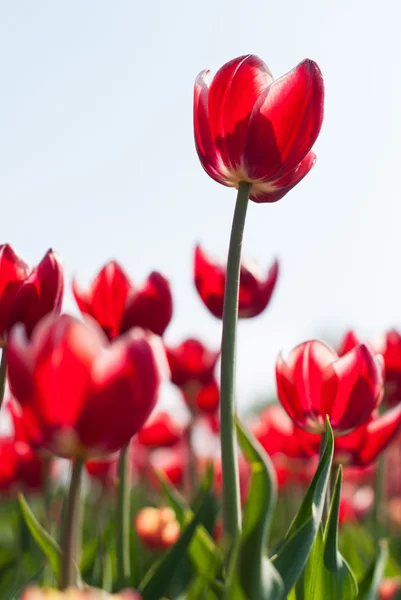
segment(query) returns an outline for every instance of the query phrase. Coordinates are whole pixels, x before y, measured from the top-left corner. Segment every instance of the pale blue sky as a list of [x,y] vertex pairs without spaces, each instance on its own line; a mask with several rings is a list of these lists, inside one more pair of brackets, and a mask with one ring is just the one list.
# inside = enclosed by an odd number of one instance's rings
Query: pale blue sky
[[[307,178],[278,204],[250,206],[243,253],[256,260],[265,268],[276,255],[282,268],[278,289],[268,310],[261,318],[240,324],[238,379],[240,404],[272,387],[274,358],[278,351],[323,331],[339,332],[349,325],[366,334],[375,335],[391,325],[401,325],[401,183],[399,178],[401,146],[401,47],[399,32],[401,9],[395,0],[285,1],[204,0],[200,2],[158,0],[152,2],[85,0],[80,2],[19,0],[0,4],[0,187],[1,197],[0,240],[9,242],[30,264],[38,261],[50,245],[63,256],[68,282],[74,272],[86,284],[106,261],[116,257],[137,282],[157,268],[171,278],[175,301],[175,314],[166,338],[173,343],[188,335],[201,335],[207,342],[219,344],[220,324],[202,306],[194,290],[191,277],[193,247],[199,240],[211,254],[225,255],[236,193],[210,180],[200,166],[194,149],[192,126],[193,81],[200,70],[210,68],[213,72],[229,59],[244,53],[255,53],[265,60],[277,78],[306,57],[318,61],[326,82],[326,118],[316,149],[319,162]],[[68,290],[66,307],[74,306]]]

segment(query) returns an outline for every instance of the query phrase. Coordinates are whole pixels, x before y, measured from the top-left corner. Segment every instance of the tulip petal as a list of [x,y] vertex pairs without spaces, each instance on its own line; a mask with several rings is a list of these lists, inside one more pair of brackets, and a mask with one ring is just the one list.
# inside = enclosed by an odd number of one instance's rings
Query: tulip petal
[[240,170],[242,166],[242,160],[249,119],[256,101],[273,80],[272,76],[266,64],[257,57],[252,55],[245,55],[237,58],[225,64],[216,74],[210,86],[208,107],[211,136],[222,157],[223,161],[228,169],[236,171]]
[[244,156],[244,169],[251,180],[261,180],[270,181],[275,180],[292,170],[301,162],[311,149],[319,133],[323,118],[324,85],[319,67],[312,60],[305,60],[287,74],[271,84],[256,103],[249,121]]
[[316,156],[311,150],[294,170],[287,173],[279,179],[270,183],[257,183],[253,185],[250,199],[257,203],[271,203],[276,202],[281,199],[307,175],[316,162]]
[[120,327],[123,318],[128,296],[132,289],[132,285],[124,271],[116,261],[109,261],[100,271],[93,282],[88,292],[81,291],[74,279],[72,287],[75,298],[80,309],[83,314],[87,314],[94,318],[99,324],[109,339],[111,340],[118,336],[121,332]]
[[0,246],[0,338],[3,337],[8,325],[8,316],[16,296],[23,282],[29,276],[29,270],[28,266],[14,251],[7,243]]
[[125,309],[121,325],[121,334],[134,327],[139,327],[150,330],[157,335],[163,335],[172,317],[173,311],[173,301],[169,281],[161,274],[157,272],[152,272],[141,288],[137,289],[128,300]]
[[221,158],[214,145],[211,135],[208,114],[208,103],[209,87],[208,82],[210,71],[203,71],[198,76],[195,82],[194,93],[194,124],[195,146],[202,166],[209,176],[219,183],[224,185],[228,185],[222,173]]

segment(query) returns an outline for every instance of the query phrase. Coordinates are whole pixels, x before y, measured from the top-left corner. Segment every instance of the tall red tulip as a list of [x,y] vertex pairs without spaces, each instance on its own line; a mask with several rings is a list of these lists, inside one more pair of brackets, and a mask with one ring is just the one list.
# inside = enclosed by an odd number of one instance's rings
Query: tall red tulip
[[163,335],[172,317],[173,306],[170,285],[166,278],[158,272],[152,272],[142,286],[138,287],[131,282],[119,264],[112,260],[102,268],[87,291],[81,290],[74,279],[72,287],[77,304],[84,315],[89,315],[97,321],[108,338],[112,340],[133,327],[139,327],[149,330],[158,335]]
[[382,357],[374,354],[364,345],[357,346],[341,358],[327,345],[315,340],[301,344],[292,350],[286,359],[280,354],[276,366],[276,375],[279,400],[289,415],[298,426],[312,433],[322,433],[325,428],[325,417],[329,417],[335,435],[344,435],[366,422],[381,400],[383,389]]
[[323,79],[318,66],[311,60],[305,60],[291,71],[276,81],[265,63],[256,56],[246,55],[234,59],[222,66],[211,81],[209,70],[201,72],[196,80],[194,94],[194,126],[196,149],[203,168],[217,182],[230,187],[237,187],[242,180],[252,183],[250,198],[256,202],[274,202],[279,200],[307,174],[315,162],[315,156],[311,149],[318,136],[323,121],[324,88]]
[[[267,306],[270,300],[277,281],[279,266],[275,260],[265,276],[260,273],[256,265],[250,262],[242,261],[240,275],[238,318],[250,318],[259,315]],[[194,264],[194,279],[196,288],[203,302],[214,316],[221,319],[223,315],[224,293],[226,277],[226,266],[213,260],[198,244],[195,249]]]
[[61,308],[64,284],[63,277],[63,269],[59,256],[50,249],[39,264],[31,270],[25,263],[13,250],[8,244],[0,245],[0,346],[5,344],[7,335],[13,325],[19,322],[23,323],[29,337],[32,333],[33,329],[40,319],[49,313],[59,313]]
[[36,327],[29,342],[19,326],[12,330],[9,345],[9,381],[12,392],[25,414],[25,424],[30,427],[30,436],[39,445],[62,457],[84,457],[101,456],[118,450],[129,442],[132,436],[142,427],[155,405],[161,380],[161,369],[158,357],[157,338],[140,330],[133,330],[109,346],[101,330],[93,324],[91,328],[69,315],[46,318]]

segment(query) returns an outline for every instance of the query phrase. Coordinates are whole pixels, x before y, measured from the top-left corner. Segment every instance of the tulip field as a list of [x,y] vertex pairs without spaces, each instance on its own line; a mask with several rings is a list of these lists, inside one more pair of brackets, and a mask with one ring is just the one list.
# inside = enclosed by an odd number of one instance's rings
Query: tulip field
[[[213,76],[205,70],[195,80],[193,114],[195,149],[205,172],[217,183],[233,189],[233,220],[226,261],[219,263],[202,243],[193,246],[192,284],[203,310],[221,325],[221,341],[210,347],[202,341],[202,332],[173,346],[164,337],[175,310],[173,284],[157,269],[138,285],[116,260],[105,264],[85,287],[65,279],[61,257],[50,249],[37,266],[25,263],[8,240],[0,246],[0,600],[393,600],[401,598],[401,334],[393,328],[376,339],[361,339],[355,330],[344,331],[334,346],[325,340],[300,340],[298,345],[278,355],[275,363],[276,389],[271,401],[239,416],[236,401],[236,336],[238,320],[254,319],[269,309],[281,271],[277,259],[263,271],[241,253],[248,205],[252,202],[265,214],[307,175],[317,160],[313,150],[324,118],[324,82],[319,66],[308,58],[277,80],[259,57],[247,54],[227,62]],[[186,407],[186,418],[159,404],[161,385],[169,380]],[[63,292],[69,285],[81,316],[73,316],[63,310]]]

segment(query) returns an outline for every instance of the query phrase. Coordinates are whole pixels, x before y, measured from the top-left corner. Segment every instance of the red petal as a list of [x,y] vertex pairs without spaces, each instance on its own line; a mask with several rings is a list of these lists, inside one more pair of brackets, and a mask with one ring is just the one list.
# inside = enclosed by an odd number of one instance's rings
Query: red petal
[[309,152],[306,156],[296,168],[279,179],[268,184],[258,183],[253,185],[250,199],[258,203],[271,203],[276,202],[281,199],[303,179],[307,175],[314,165],[316,161],[316,156],[313,152]]
[[399,431],[401,426],[401,405],[398,406],[369,422],[367,426],[367,434],[365,438],[365,443],[360,452],[360,464],[367,465],[374,461],[380,453],[384,451],[394,438]]
[[29,273],[29,269],[27,265],[13,250],[7,243],[0,246],[0,338],[2,338],[8,325],[9,313],[15,298],[23,282],[27,277]]
[[215,261],[197,245],[195,250],[194,263],[194,280],[196,288],[203,302],[215,317],[221,319],[223,314],[224,294],[226,271],[225,267]]
[[64,287],[64,280],[63,269],[61,261],[57,254],[50,249],[37,267],[31,273],[28,278],[24,281],[17,294],[9,315],[8,326],[10,329],[15,323],[22,322],[25,326],[28,336],[30,336],[37,323],[45,316],[50,313],[60,313]]
[[324,85],[321,73],[317,65],[313,61],[305,60],[287,74],[274,82],[259,99],[255,106],[249,122],[247,138],[245,143],[244,168],[250,179],[270,181],[283,176],[287,172],[295,169],[311,149],[319,133],[323,118]]
[[137,442],[143,446],[156,447],[167,447],[175,445],[182,437],[184,432],[184,428],[175,423],[171,417],[167,412],[160,412],[149,420],[137,435]]
[[227,184],[221,172],[220,164],[221,159],[215,148],[211,135],[208,114],[208,104],[209,88],[207,80],[209,77],[209,71],[203,71],[198,76],[195,82],[194,93],[194,129],[196,149],[201,163],[205,171],[216,181],[225,185]]
[[[245,264],[241,266],[238,318],[250,318],[258,315],[265,310],[270,300],[277,281],[279,269],[278,261],[276,259],[270,268],[264,281],[258,273],[252,272],[245,268]],[[246,299],[245,295],[246,290],[248,293]]]
[[163,335],[172,317],[173,311],[173,304],[171,291],[169,281],[161,274],[157,272],[152,272],[142,287],[135,292],[128,301],[126,307],[121,327],[121,332],[125,332],[134,327],[139,327],[150,330],[157,335]]
[[118,263],[114,261],[109,261],[100,271],[91,285],[89,292],[82,292],[78,287],[75,281],[73,283],[73,292],[78,305],[82,313],[92,316],[98,323],[111,341],[121,333],[121,325],[123,318],[128,296],[132,289],[132,285],[125,273]]
[[215,75],[209,89],[209,119],[211,135],[216,147],[220,150],[223,161],[228,169],[236,171],[241,169],[249,118],[256,102],[266,88],[274,80],[266,64],[257,57],[252,55],[247,55],[234,59],[223,66]]
[[210,351],[199,341],[195,339],[188,339],[176,347],[166,347],[166,353],[168,362],[171,372],[171,380],[178,388],[194,382],[199,383],[208,383],[212,378],[216,363],[221,351]]
[[153,336],[148,336],[139,330],[135,330],[116,342],[102,355],[97,357],[92,374],[92,393],[85,403],[77,428],[80,441],[95,455],[119,450],[139,431],[155,406],[161,381],[161,370]]

